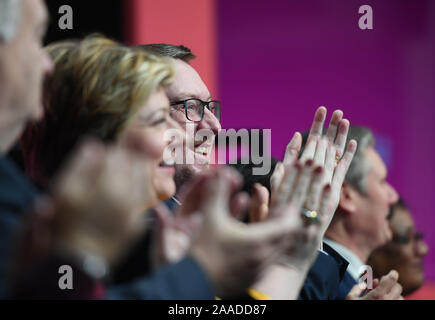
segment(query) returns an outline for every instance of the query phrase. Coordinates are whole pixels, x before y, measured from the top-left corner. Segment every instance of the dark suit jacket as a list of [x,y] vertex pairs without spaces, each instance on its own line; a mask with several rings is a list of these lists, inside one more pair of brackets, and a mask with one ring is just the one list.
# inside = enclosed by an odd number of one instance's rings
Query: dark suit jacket
[[11,161],[0,155],[0,299],[6,296],[9,268],[16,245],[21,221],[24,217],[24,213],[33,203],[37,195],[37,191],[27,179]]
[[[300,300],[332,300],[338,297],[340,284],[346,272],[348,264],[346,260],[327,244],[323,242],[323,249],[327,254],[320,252],[319,253],[314,263],[309,272],[305,281],[299,297]],[[176,210],[178,204],[172,199],[165,202],[168,208],[172,211]],[[240,299],[250,299],[247,295],[246,297],[240,297]]]
[[[128,300],[132,299],[137,300],[187,300],[214,299],[213,290],[204,273],[193,259],[187,258],[177,264],[166,267],[149,276],[137,279],[129,283],[104,289],[102,283],[92,278],[81,269],[73,259],[56,256],[52,256],[34,267],[34,273],[24,280],[12,297],[16,299],[85,300],[104,299]],[[60,289],[58,282],[63,275],[58,273],[61,265],[70,265],[73,272],[72,289]]]
[[[20,285],[16,286],[12,295],[12,299],[41,300],[96,300],[104,298],[104,289],[101,282],[90,277],[76,264],[74,260],[56,255],[52,255],[33,265],[33,269],[31,273],[21,279]],[[61,289],[59,285],[59,281],[64,274],[59,274],[59,268],[64,265],[69,265],[72,269],[72,283],[73,287],[70,289]]]
[[340,285],[342,280],[346,273],[346,269],[348,265],[348,262],[329,246],[325,243],[323,243],[323,249],[328,255],[322,252],[319,252],[317,257],[307,276],[299,297],[300,300],[333,300],[338,299]]
[[204,272],[192,258],[185,258],[179,263],[163,268],[151,276],[146,276],[135,280],[129,283],[109,288],[106,298],[110,299],[137,299],[168,300],[212,300],[215,296],[211,285]]
[[344,300],[347,298],[346,297],[354,285],[357,284],[357,283],[351,275],[346,271],[342,281],[340,282],[339,291],[337,296],[337,300]]

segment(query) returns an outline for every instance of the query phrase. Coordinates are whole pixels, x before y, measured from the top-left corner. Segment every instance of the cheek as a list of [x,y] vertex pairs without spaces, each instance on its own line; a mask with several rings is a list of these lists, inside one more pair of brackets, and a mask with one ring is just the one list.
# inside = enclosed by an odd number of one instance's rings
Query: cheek
[[145,129],[141,132],[142,140],[142,144],[144,149],[149,157],[153,159],[160,160],[161,159],[166,145],[164,141],[164,133],[158,130],[152,129]]
[[404,263],[412,261],[412,260],[414,257],[414,251],[412,247],[413,246],[405,246],[407,247],[403,247],[398,253],[398,256],[400,260]]
[[375,208],[384,207],[388,207],[388,205],[386,189],[379,185],[377,185],[370,189],[370,198],[369,205],[370,205]]
[[160,200],[166,200],[170,198],[175,194],[176,188],[174,180],[172,175],[157,168],[156,168],[154,173],[153,182],[154,187],[156,191],[157,195]]

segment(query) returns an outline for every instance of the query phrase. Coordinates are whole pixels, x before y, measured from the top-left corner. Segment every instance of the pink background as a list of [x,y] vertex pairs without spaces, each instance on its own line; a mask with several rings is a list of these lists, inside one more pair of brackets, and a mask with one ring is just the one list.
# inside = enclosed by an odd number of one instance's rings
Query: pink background
[[[433,126],[435,117],[435,0],[382,0],[377,1],[327,0],[294,1],[286,0],[260,1],[246,0],[218,0],[218,44],[219,96],[223,104],[223,128],[272,128],[272,154],[281,159],[286,144],[295,130],[302,131],[309,128],[314,111],[318,106],[325,105],[329,111],[340,107],[352,123],[370,127],[376,135],[378,149],[386,162],[389,170],[389,180],[404,197],[409,204],[415,217],[418,229],[424,232],[429,246],[435,249],[435,198],[435,153],[434,146],[435,130]],[[374,30],[360,30],[358,26],[358,7],[365,4],[372,5],[374,17]],[[425,260],[425,269],[428,277],[435,280],[435,252],[430,251]]]

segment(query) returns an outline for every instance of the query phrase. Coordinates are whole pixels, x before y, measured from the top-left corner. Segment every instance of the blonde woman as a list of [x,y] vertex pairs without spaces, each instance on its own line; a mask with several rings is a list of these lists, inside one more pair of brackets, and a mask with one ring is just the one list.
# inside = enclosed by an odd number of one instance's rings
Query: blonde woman
[[170,198],[175,192],[175,185],[173,179],[174,167],[163,163],[163,152],[168,143],[163,139],[167,129],[179,129],[178,125],[169,115],[170,108],[168,99],[162,88],[171,81],[174,72],[170,63],[166,59],[157,57],[140,50],[123,46],[116,42],[98,35],[92,35],[81,41],[68,41],[53,44],[45,48],[55,63],[55,71],[45,85],[44,102],[45,115],[43,120],[28,129],[22,140],[26,171],[36,184],[46,188],[51,180],[79,141],[85,136],[93,137],[108,143],[124,143],[126,136],[132,132],[143,137],[141,142],[153,162],[153,182],[156,198],[148,207],[152,207],[157,201]]

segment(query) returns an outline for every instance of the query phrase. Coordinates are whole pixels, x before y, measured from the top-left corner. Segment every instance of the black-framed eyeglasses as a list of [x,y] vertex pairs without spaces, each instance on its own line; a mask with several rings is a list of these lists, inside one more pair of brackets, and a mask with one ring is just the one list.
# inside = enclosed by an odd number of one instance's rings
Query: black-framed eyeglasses
[[424,239],[424,234],[421,232],[415,232],[415,233],[407,235],[394,235],[392,241],[398,244],[402,244],[403,245],[408,244],[413,240],[416,242],[420,241]]
[[[185,115],[188,120],[194,122],[200,122],[204,119],[205,107],[220,121],[220,102],[215,100],[206,102],[195,98],[191,99],[183,100],[171,103],[172,107],[180,106],[180,110],[181,112],[181,107],[184,108]],[[172,108],[176,110],[178,108]]]

